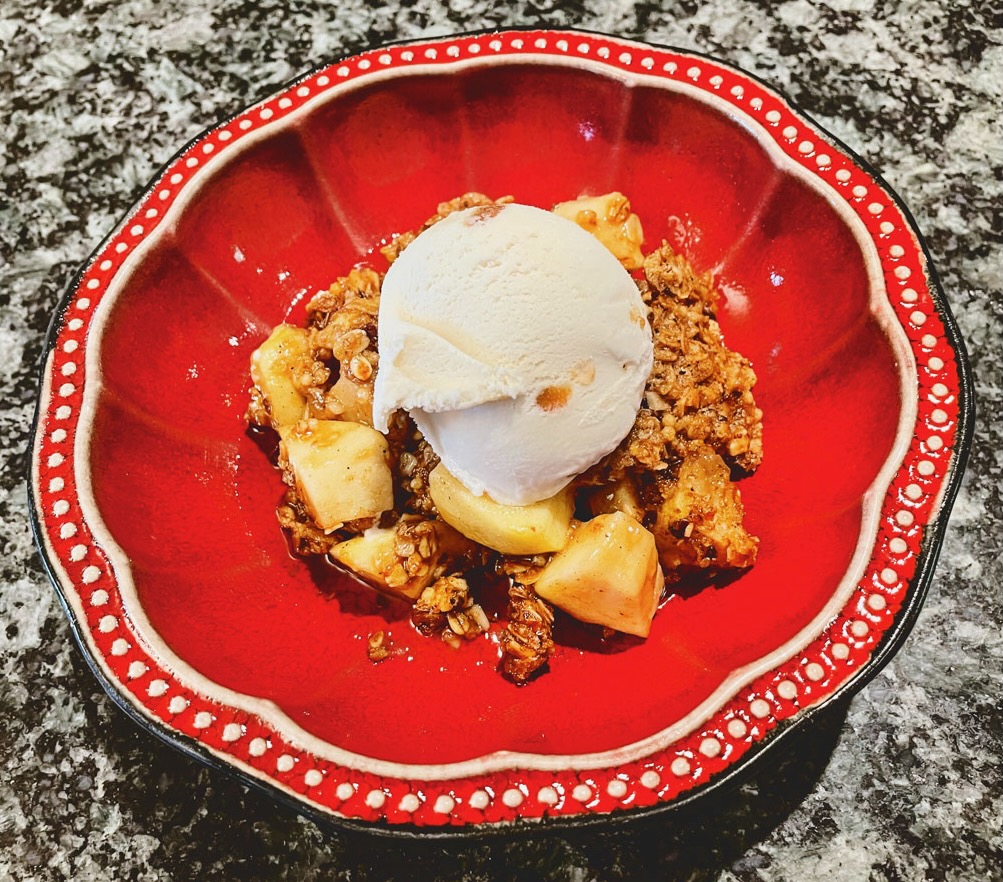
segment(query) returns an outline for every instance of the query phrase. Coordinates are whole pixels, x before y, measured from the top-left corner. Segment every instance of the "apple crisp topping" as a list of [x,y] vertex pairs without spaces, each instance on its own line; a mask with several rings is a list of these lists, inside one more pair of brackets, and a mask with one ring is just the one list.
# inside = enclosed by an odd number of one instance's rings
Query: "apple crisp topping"
[[[485,497],[474,497],[448,473],[406,412],[394,413],[386,436],[373,430],[373,383],[379,367],[378,320],[382,274],[360,266],[309,300],[306,328],[280,324],[252,358],[248,424],[277,430],[281,440],[278,465],[288,490],[276,513],[296,555],[324,555],[376,589],[409,602],[415,630],[455,646],[485,634],[499,645],[501,672],[520,684],[544,669],[554,650],[554,615],[571,615],[608,635],[618,631],[645,637],[664,588],[698,571],[711,574],[748,568],[755,562],[758,540],[747,532],[737,478],[755,471],[763,458],[762,415],[751,392],[757,379],[749,360],[727,348],[715,317],[719,296],[709,273],[700,274],[667,244],[643,256],[640,222],[621,193],[560,204],[555,209],[597,236],[634,274],[653,334],[654,363],[634,425],[618,447],[553,498],[526,507],[502,506]],[[489,212],[510,201],[470,193],[442,203],[421,228],[397,236],[381,250],[390,263],[423,231],[455,211],[477,207]],[[500,578],[508,586],[507,611],[496,624],[479,601]],[[388,635],[378,630],[367,637],[368,655],[375,662],[391,657]],[[540,408],[560,409],[568,397],[561,387],[541,392]]]

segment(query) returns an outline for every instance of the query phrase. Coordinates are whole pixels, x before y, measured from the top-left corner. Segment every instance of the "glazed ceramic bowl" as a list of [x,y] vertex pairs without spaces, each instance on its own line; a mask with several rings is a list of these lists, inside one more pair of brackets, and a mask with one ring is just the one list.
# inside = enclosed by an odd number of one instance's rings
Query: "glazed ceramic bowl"
[[[905,637],[928,585],[970,437],[971,395],[963,348],[911,219],[890,189],[850,152],[764,83],[708,57],[580,32],[497,32],[389,46],[319,69],[195,139],[162,171],[73,282],[51,330],[37,420],[31,486],[39,545],[83,651],[115,701],[153,733],[317,817],[427,834],[637,815],[690,803],[743,769],[814,714],[871,677]],[[565,634],[546,675],[521,689],[497,674],[498,644],[486,637],[455,651],[412,630],[407,611],[325,566],[291,557],[273,512],[283,490],[267,448],[245,430],[249,355],[277,322],[301,319],[303,300],[362,260],[379,265],[377,246],[422,222],[440,201],[473,189],[538,205],[616,189],[630,196],[652,247],[667,238],[699,269],[712,271],[723,294],[719,319],[729,345],[753,360],[764,417],[764,464],[741,485],[750,530],[762,538],[757,565],[734,581],[669,597],[647,640],[617,644],[617,652]],[[383,628],[406,653],[376,666],[366,658],[366,635]]]

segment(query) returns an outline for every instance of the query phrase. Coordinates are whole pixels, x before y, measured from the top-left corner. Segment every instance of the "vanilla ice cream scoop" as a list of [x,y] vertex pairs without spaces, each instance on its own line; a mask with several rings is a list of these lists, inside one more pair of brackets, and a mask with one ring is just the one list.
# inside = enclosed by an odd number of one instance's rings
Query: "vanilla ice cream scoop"
[[399,408],[408,411],[447,469],[474,494],[485,494],[502,504],[525,505],[551,496],[620,444],[635,420],[653,360],[652,338],[644,304],[630,275],[599,241],[570,220],[532,206],[509,204],[473,208],[451,214],[418,236],[390,267],[383,282],[379,315],[379,364],[374,393],[374,426],[386,432],[390,415]]

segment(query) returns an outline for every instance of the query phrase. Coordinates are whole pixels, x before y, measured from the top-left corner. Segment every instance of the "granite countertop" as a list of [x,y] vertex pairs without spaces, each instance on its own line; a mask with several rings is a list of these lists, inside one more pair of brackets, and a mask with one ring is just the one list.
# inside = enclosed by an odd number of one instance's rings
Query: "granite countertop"
[[[1003,319],[1003,23],[997,3],[725,0],[710,3],[524,2],[505,9],[480,1],[395,0],[379,9],[360,2],[205,0],[4,1],[0,13],[0,436],[3,452],[0,480],[0,878],[16,880],[349,879],[591,879],[788,880],[823,877],[833,882],[1003,879],[1003,506],[1001,502]],[[39,360],[48,319],[72,275],[161,164],[201,129],[269,91],[299,71],[383,41],[514,24],[584,27],[707,52],[737,64],[777,86],[880,170],[916,215],[971,353],[979,411],[973,450],[926,606],[904,648],[871,684],[744,785],[691,816],[603,832],[550,835],[507,844],[490,842],[423,846],[321,829],[142,733],[107,698],[85,664],[31,542],[24,479]]]

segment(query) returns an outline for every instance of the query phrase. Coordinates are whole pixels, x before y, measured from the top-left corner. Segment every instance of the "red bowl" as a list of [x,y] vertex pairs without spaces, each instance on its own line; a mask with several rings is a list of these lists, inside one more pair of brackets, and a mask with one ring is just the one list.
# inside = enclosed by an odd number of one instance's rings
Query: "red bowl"
[[[537,31],[491,33],[390,46],[317,70],[194,140],[168,165],[90,261],[67,294],[50,335],[36,426],[31,486],[38,543],[82,648],[106,688],[129,713],[160,736],[313,815],[392,829],[481,830],[507,821],[607,817],[679,806],[709,792],[823,707],[863,684],[897,648],[915,618],[934,565],[971,436],[972,398],[964,351],[910,216],[886,185],[843,146],[759,80],[710,58],[593,34]],[[472,189],[540,205],[617,188],[630,196],[652,246],[667,238],[700,269],[711,269],[725,295],[719,319],[730,346],[752,358],[764,417],[765,463],[741,485],[750,530],[762,538],[758,564],[736,581],[667,600],[648,638],[609,652],[566,634],[546,675],[523,689],[497,675],[497,644],[485,639],[454,651],[411,630],[406,611],[326,567],[291,558],[273,513],[282,487],[269,455],[244,428],[249,356],[271,327],[397,232],[416,227],[444,199]],[[384,628],[408,654],[374,666],[365,655],[366,634]]]

